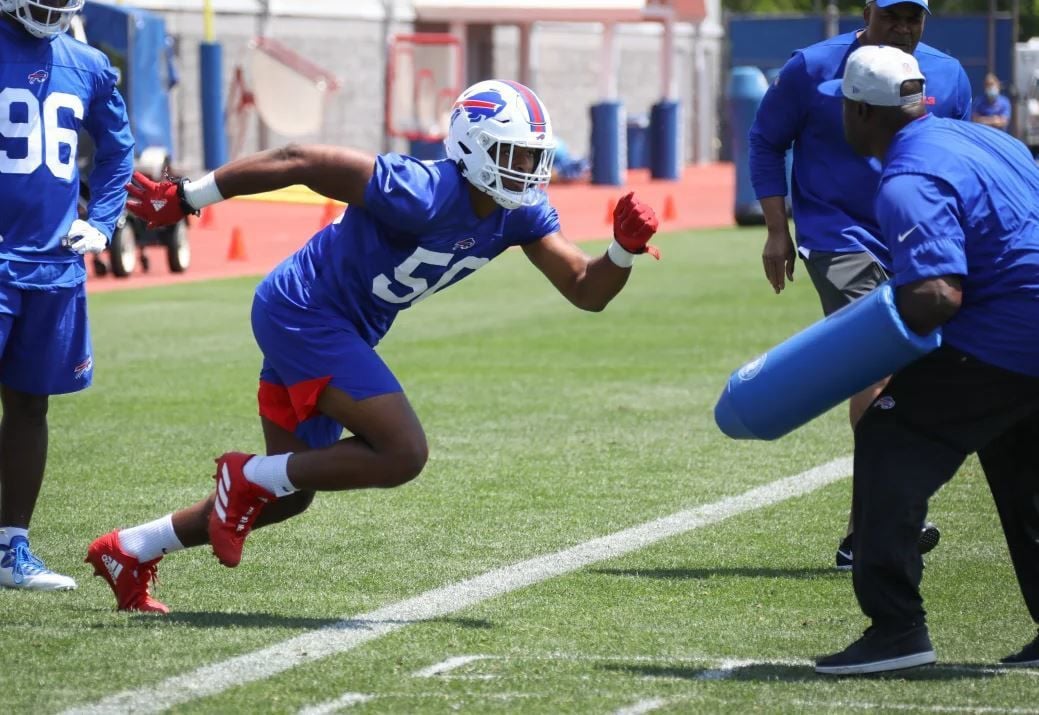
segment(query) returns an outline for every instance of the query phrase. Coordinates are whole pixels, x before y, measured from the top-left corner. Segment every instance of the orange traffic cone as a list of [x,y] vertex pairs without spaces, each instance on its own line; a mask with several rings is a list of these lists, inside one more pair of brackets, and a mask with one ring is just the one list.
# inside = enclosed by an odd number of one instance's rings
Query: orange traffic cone
[[612,225],[614,218],[614,214],[617,204],[617,200],[613,198],[610,198],[607,203],[607,210],[605,218],[605,224]]
[[666,221],[672,221],[677,218],[677,214],[674,197],[670,194],[666,196],[663,212],[663,219]]
[[213,223],[213,209],[208,207],[201,210],[198,224],[200,228],[211,228]]
[[232,229],[231,240],[227,259],[230,261],[243,261],[247,259],[244,240],[241,228],[236,226]]

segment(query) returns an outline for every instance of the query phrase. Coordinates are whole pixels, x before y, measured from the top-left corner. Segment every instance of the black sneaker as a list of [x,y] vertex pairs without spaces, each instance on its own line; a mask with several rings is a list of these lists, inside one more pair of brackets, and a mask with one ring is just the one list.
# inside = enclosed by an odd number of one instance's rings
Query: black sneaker
[[1001,665],[1020,667],[1039,667],[1039,635],[1035,639],[1026,645],[1017,653],[1006,657],[1000,660]]
[[841,542],[836,552],[835,559],[835,568],[840,571],[848,571],[852,570],[853,563],[852,540],[852,535],[848,534]]
[[[936,525],[930,522],[925,522],[918,538],[918,549],[921,554],[927,554],[937,546],[941,537],[940,531]],[[848,534],[839,544],[835,557],[835,569],[842,571],[851,571],[853,564],[852,535]]]
[[893,671],[936,663],[936,655],[929,638],[926,626],[922,625],[896,631],[879,629],[873,626],[867,629],[861,638],[839,653],[820,658],[816,662],[815,671],[820,674],[837,675],[857,675]]
[[927,554],[937,546],[941,537],[940,531],[935,524],[929,522],[925,522],[918,538],[918,547],[920,554]]

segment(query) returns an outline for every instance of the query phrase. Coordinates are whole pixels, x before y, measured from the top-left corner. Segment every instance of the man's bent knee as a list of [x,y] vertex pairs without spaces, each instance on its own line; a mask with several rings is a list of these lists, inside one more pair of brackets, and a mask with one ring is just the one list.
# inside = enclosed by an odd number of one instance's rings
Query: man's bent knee
[[389,463],[380,487],[389,488],[400,486],[414,479],[420,474],[428,460],[428,444],[422,439],[395,449],[386,456]]

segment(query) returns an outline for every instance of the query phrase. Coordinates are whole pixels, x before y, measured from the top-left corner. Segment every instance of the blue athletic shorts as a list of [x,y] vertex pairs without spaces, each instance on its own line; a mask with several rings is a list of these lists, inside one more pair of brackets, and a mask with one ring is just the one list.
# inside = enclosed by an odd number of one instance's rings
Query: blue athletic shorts
[[0,284],[0,383],[21,392],[40,395],[52,395],[76,392],[91,385],[93,373],[92,347],[87,312],[85,282],[77,286],[39,290],[28,290]]
[[253,303],[251,320],[254,335],[263,355],[258,394],[259,413],[303,440],[312,448],[327,447],[340,439],[344,426],[318,412],[317,401],[326,386],[331,385],[345,392],[356,400],[402,391],[400,384],[381,358],[358,334],[349,322],[328,313],[315,314],[310,311],[275,305],[257,297]]

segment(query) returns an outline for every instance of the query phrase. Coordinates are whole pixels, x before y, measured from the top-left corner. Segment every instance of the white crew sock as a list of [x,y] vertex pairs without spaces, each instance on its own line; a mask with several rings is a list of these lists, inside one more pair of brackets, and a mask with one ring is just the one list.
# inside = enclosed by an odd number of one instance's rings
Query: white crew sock
[[172,513],[145,524],[118,531],[118,536],[121,547],[125,552],[142,562],[150,561],[169,553],[181,550],[185,547],[177,537],[172,524]]
[[9,546],[11,539],[18,535],[28,539],[28,529],[19,527],[5,526],[0,527],[0,546]]
[[290,481],[287,472],[287,462],[292,453],[270,456],[254,456],[243,466],[243,473],[247,480],[262,487],[279,498],[297,492],[298,488]]

